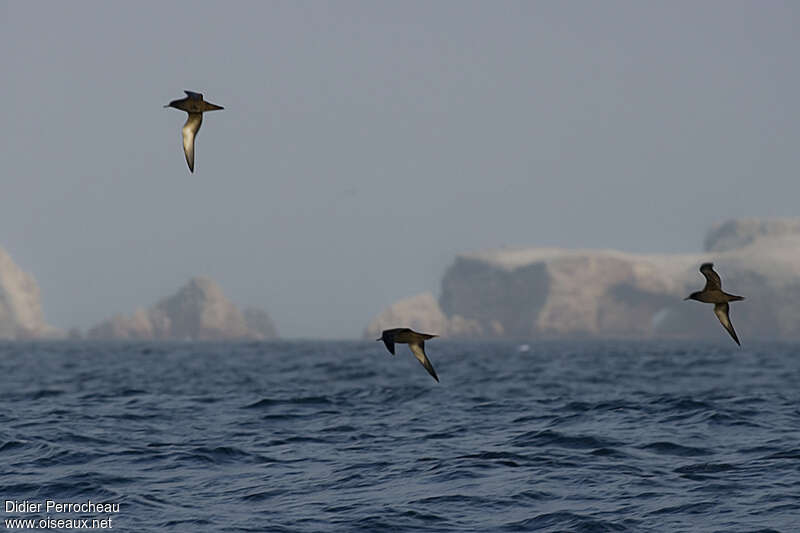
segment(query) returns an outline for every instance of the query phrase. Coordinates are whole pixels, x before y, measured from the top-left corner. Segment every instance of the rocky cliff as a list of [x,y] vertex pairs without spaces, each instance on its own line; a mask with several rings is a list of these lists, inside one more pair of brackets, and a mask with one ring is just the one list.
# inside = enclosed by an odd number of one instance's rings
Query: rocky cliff
[[775,238],[800,234],[800,218],[761,219],[757,218],[743,218],[730,220],[714,225],[709,231],[705,240],[705,250],[711,252],[721,252],[741,248],[761,238]]
[[727,338],[709,306],[683,300],[690,292],[701,289],[706,281],[697,270],[703,261],[714,261],[723,279],[723,288],[729,292],[745,296],[747,301],[732,305],[731,318],[741,338],[800,339],[800,219],[743,219],[725,222],[712,228],[707,236],[705,253],[660,255],[634,254],[610,250],[506,249],[460,254],[445,273],[438,303],[430,295],[400,302],[391,307],[369,325],[364,335],[371,336],[377,327],[399,327],[413,324],[431,333],[465,337],[544,338],[605,337],[612,338],[687,337]]
[[185,340],[266,339],[278,337],[275,328],[267,313],[261,310],[249,309],[243,312],[227,299],[218,285],[208,278],[197,277],[192,279],[174,294],[162,300],[148,309],[139,309],[130,316],[118,315],[90,329],[87,333],[87,338],[96,339],[154,339],[161,340],[174,339]]
[[429,332],[442,336],[465,337],[479,337],[483,335],[483,331],[476,319],[468,320],[458,315],[447,317],[444,313],[433,295],[429,291],[397,302],[385,310],[372,320],[366,329],[364,334],[366,338],[379,338],[383,330],[398,327],[408,327],[421,332]]
[[63,332],[45,323],[41,306],[39,288],[34,278],[29,274],[21,270],[4,250],[0,247],[0,339],[7,340],[12,340],[42,338],[56,338],[64,336]]

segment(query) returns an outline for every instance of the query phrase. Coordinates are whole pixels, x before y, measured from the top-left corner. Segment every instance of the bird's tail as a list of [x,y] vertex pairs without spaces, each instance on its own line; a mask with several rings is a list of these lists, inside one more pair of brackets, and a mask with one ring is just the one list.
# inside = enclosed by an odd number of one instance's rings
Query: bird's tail
[[728,295],[729,297],[729,301],[740,301],[745,299],[745,297],[733,295]]

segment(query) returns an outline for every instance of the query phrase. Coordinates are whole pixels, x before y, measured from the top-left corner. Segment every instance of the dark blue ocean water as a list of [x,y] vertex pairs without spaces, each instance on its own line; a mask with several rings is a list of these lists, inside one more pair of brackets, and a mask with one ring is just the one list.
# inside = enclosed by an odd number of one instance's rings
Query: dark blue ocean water
[[[394,358],[377,342],[283,342],[248,344],[146,343],[21,343],[0,345],[0,492],[4,500],[42,504],[42,512],[3,512],[3,519],[110,519],[115,531],[438,531],[709,532],[800,531],[800,352],[797,345],[748,343],[741,350],[729,342],[714,344],[641,342],[531,342],[529,351],[520,351],[518,343],[462,343],[439,339],[427,343],[427,351],[442,381],[436,384],[402,344]],[[48,499],[55,503],[119,503],[118,512],[61,513],[43,510]]]

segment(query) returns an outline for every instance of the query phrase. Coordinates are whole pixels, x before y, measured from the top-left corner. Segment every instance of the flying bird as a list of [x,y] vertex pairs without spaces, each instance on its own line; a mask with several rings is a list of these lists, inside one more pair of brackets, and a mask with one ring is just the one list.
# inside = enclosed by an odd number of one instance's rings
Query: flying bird
[[194,144],[195,138],[201,127],[204,112],[224,109],[223,107],[204,101],[202,94],[190,91],[184,91],[188,97],[172,101],[163,107],[171,107],[188,112],[188,118],[182,129],[184,152],[189,169],[193,174],[194,164]]
[[382,337],[376,341],[383,341],[387,349],[393,356],[395,353],[395,343],[407,343],[411,351],[432,377],[439,383],[439,379],[430,361],[427,357],[424,350],[424,341],[438,336],[436,335],[419,333],[407,328],[395,328],[382,331]]
[[729,313],[729,302],[745,300],[745,297],[728,294],[722,291],[721,280],[719,276],[713,269],[713,263],[705,263],[700,266],[700,271],[706,278],[706,285],[702,291],[694,292],[684,300],[690,299],[706,303],[714,303],[714,312],[722,325],[728,332],[736,343],[741,346],[740,342],[730,320]]

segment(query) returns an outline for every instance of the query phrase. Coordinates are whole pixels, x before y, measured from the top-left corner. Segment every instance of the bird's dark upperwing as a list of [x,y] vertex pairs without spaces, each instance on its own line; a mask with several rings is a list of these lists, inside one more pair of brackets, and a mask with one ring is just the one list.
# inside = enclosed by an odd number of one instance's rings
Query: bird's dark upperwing
[[204,96],[200,93],[184,90],[188,97],[192,99],[198,100],[202,100]]
[[737,344],[737,345],[741,346],[740,342],[729,318],[729,305],[726,301],[725,303],[719,303],[714,305],[714,312],[723,326],[728,332]]
[[393,355],[395,354],[395,346],[394,341],[384,337],[383,341],[388,351]]
[[425,368],[432,377],[438,382],[440,381],[430,361],[427,357],[424,351],[424,341],[420,341],[417,343],[409,343],[409,347],[414,355]]
[[713,263],[704,263],[700,268],[700,272],[704,275],[707,280],[704,291],[713,290],[721,290],[721,280],[719,276],[713,269]]

